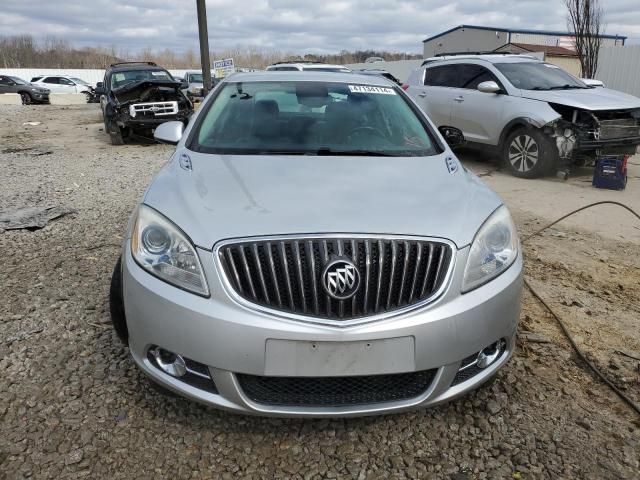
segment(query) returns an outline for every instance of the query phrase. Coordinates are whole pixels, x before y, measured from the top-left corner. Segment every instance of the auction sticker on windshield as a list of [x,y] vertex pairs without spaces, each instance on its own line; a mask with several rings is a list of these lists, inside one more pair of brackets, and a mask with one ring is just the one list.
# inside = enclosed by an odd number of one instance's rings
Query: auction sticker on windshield
[[396,92],[391,88],[374,86],[358,85],[349,85],[349,90],[353,93],[362,93],[379,94],[392,95],[396,95]]

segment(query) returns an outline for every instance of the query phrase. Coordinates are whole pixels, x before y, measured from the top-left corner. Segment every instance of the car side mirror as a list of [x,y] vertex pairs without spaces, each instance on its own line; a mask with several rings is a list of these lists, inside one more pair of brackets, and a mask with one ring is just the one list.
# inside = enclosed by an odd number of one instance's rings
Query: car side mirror
[[459,147],[465,143],[465,138],[461,130],[453,127],[443,126],[439,128],[439,131],[444,138],[447,143],[451,147]]
[[188,88],[189,84],[187,81],[183,80],[180,83],[180,88],[183,89]]
[[500,86],[494,81],[484,81],[486,82],[482,82],[477,86],[477,90],[484,93],[490,93],[494,94],[498,93],[502,90]]
[[154,138],[157,142],[162,143],[171,144],[175,145],[180,141],[183,135],[184,128],[184,124],[180,121],[170,121],[161,124],[155,129],[154,134]]
[[96,86],[94,90],[95,94],[101,95],[106,94],[106,91],[104,87],[104,83],[102,82],[97,82]]

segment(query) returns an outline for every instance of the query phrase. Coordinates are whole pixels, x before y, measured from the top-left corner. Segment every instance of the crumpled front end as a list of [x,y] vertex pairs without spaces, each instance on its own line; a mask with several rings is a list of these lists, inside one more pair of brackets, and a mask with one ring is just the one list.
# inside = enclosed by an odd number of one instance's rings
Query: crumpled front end
[[566,165],[574,164],[583,165],[592,163],[596,158],[606,155],[632,155],[636,153],[640,145],[640,109],[606,110],[593,111],[556,104],[549,105],[562,116],[544,127],[545,132],[555,140],[561,162]]
[[149,80],[123,86],[112,91],[118,104],[114,107],[115,112],[114,119],[119,127],[129,127],[137,129],[153,129],[158,125],[167,121],[187,121],[193,111],[193,106],[191,102],[181,91],[179,82],[153,81]]

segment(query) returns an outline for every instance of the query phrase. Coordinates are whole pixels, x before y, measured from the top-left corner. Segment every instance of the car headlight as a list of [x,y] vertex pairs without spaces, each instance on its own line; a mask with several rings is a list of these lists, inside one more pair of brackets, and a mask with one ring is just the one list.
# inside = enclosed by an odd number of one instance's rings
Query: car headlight
[[488,282],[508,269],[516,259],[518,254],[519,242],[516,228],[508,210],[505,206],[501,206],[485,221],[476,234],[471,246],[465,269],[462,287],[463,294]]
[[194,247],[185,234],[165,217],[153,209],[145,205],[140,205],[138,210],[131,237],[131,249],[134,258],[139,265],[153,275],[168,283],[201,296],[209,296],[209,291],[202,267]]

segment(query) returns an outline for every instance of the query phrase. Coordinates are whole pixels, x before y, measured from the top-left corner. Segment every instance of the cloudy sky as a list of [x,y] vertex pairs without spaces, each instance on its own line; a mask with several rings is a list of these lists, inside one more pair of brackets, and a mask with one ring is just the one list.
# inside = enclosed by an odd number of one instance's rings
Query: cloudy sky
[[[211,50],[220,51],[233,46],[255,45],[282,51],[300,53],[330,53],[342,50],[371,49],[420,53],[423,38],[463,23],[479,25],[541,29],[566,30],[565,9],[562,0],[243,0],[207,0]],[[197,29],[195,0],[0,0],[0,35],[6,35],[30,33],[37,37],[53,35],[83,46],[114,46],[132,51],[147,47],[162,49],[167,47],[180,51],[197,47]],[[640,0],[601,0],[607,21],[606,33],[627,35],[630,43],[640,43]]]

